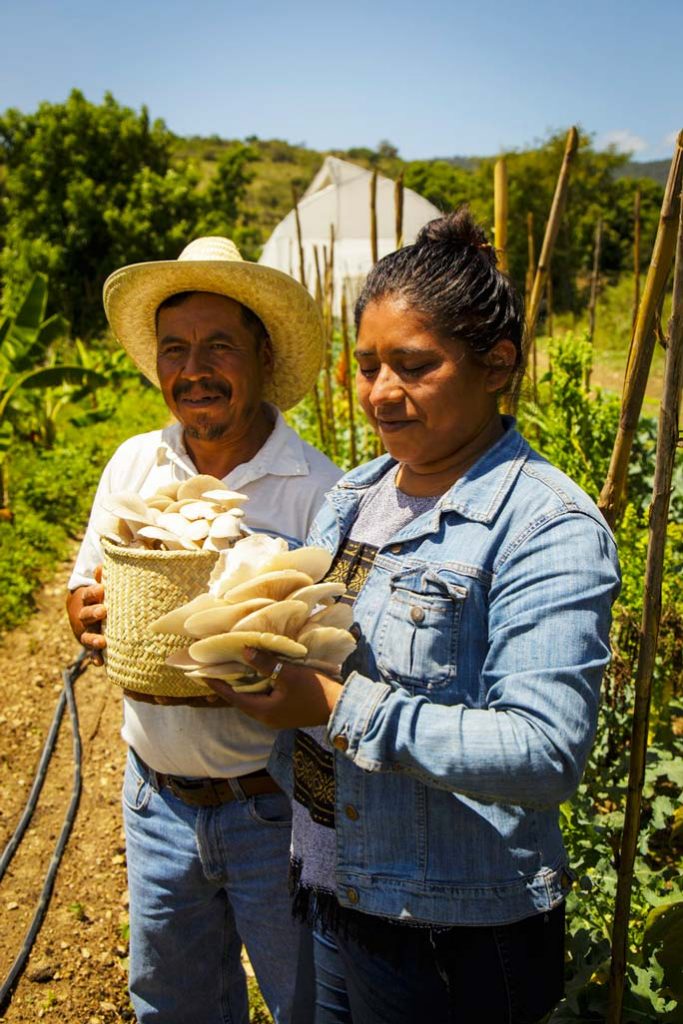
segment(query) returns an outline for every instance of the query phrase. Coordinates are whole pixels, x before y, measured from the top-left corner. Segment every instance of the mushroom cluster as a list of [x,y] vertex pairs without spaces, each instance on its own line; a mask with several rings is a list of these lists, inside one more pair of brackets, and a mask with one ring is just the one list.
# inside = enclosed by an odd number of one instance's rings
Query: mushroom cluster
[[241,506],[247,499],[246,495],[230,490],[218,479],[209,475],[200,474],[180,483],[165,485],[149,498],[144,499],[135,493],[126,491],[113,493],[102,499],[96,511],[96,527],[100,535],[115,544],[161,550],[199,550],[225,551],[243,534],[240,521],[245,514]]
[[244,647],[267,650],[279,658],[322,670],[333,676],[339,676],[342,664],[357,643],[348,630],[353,618],[350,606],[337,602],[346,589],[342,583],[321,581],[330,568],[331,554],[319,546],[289,550],[285,541],[262,534],[253,534],[238,541],[228,550],[222,552],[210,578],[208,591],[158,619],[150,626],[153,632],[180,635],[188,638],[188,647],[170,654],[166,663],[182,670],[192,679],[217,678],[228,682],[237,690],[264,691],[271,685],[255,673],[244,657]]

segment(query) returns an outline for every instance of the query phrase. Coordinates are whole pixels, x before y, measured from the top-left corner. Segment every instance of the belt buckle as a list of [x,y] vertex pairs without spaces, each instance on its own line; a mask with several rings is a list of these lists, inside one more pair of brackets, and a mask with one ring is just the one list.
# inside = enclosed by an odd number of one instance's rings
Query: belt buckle
[[166,778],[166,785],[173,795],[179,799],[184,800],[186,799],[186,795],[182,787],[178,785],[174,777],[171,776]]
[[198,780],[196,784],[183,785],[176,777],[169,776],[166,783],[173,795],[190,806],[209,807],[216,807],[234,798],[232,795],[223,795],[218,792],[214,779]]

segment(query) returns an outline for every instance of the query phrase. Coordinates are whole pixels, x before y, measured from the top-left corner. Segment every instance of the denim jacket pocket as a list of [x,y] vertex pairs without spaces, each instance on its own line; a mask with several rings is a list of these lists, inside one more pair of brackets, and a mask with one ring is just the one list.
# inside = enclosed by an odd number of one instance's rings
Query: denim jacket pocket
[[380,673],[413,691],[431,691],[448,686],[456,678],[458,637],[464,602],[468,593],[465,587],[454,584],[439,574],[438,570],[409,568],[393,575],[391,579],[391,591],[380,629],[381,638],[377,661]]

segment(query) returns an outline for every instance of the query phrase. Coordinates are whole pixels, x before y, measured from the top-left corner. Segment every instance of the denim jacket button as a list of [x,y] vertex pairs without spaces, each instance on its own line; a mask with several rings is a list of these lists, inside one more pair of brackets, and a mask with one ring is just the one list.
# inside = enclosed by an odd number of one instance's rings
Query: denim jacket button
[[348,899],[350,903],[356,905],[359,901],[359,895],[357,891],[353,888],[348,888],[346,894]]
[[356,807],[352,805],[348,804],[345,808],[345,814],[350,820],[355,821],[359,819],[359,813]]
[[333,746],[340,751],[344,752],[348,749],[349,743],[347,738],[341,735],[337,735],[333,740]]
[[389,549],[391,553],[395,554],[399,554],[400,553],[402,549],[402,545],[400,543],[396,543],[391,545]]
[[425,617],[425,613],[424,609],[416,605],[411,607],[410,612],[410,617],[414,623],[419,623],[423,621]]

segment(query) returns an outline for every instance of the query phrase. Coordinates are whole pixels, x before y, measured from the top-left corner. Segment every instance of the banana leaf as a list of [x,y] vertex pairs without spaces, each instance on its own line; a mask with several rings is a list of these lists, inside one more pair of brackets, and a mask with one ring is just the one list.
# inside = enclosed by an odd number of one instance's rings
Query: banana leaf
[[15,327],[12,331],[12,339],[18,338],[20,342],[20,349],[15,350],[12,366],[13,371],[22,373],[33,368],[44,360],[50,346],[55,340],[68,334],[69,330],[68,322],[60,314],[55,314],[42,323],[38,331],[31,329],[19,329]]
[[0,399],[0,419],[4,415],[13,396],[20,387],[26,389],[56,387],[66,384],[71,384],[96,388],[104,386],[107,382],[106,377],[102,374],[76,366],[62,365],[26,372],[15,378]]
[[15,327],[32,329],[36,331],[39,329],[44,317],[47,301],[47,292],[48,288],[47,277],[41,273],[36,273],[32,280],[27,293],[18,312],[14,318]]

